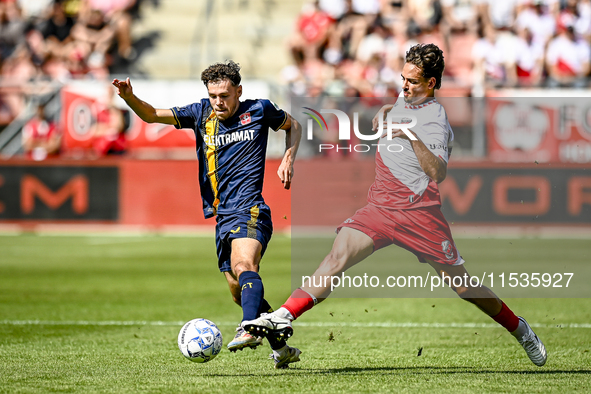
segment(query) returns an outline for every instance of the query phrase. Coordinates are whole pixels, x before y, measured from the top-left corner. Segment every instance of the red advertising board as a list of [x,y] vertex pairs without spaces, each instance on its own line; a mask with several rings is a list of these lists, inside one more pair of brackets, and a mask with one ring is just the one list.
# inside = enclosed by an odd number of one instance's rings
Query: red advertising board
[[[96,126],[101,118],[101,113],[109,107],[113,108],[112,100],[118,97],[109,96],[109,90],[105,88],[97,94],[93,91],[83,92],[66,86],[62,90],[62,113],[61,120],[64,133],[63,148],[65,152],[70,154],[91,149],[96,136]],[[121,109],[115,108],[122,112],[125,118],[125,138],[127,142],[127,148],[131,151],[144,148],[195,148],[195,138],[192,130],[186,129],[177,130],[174,126],[158,124],[147,124],[131,111],[125,108]]]
[[[181,155],[174,155],[175,158],[192,158],[191,153],[195,148],[195,139],[194,132],[188,128],[179,130],[172,126],[159,124],[147,124],[131,111],[124,101],[117,96],[112,85],[106,81],[71,81],[61,89],[62,108],[60,118],[61,126],[64,131],[63,149],[67,156],[79,158],[93,156],[87,154],[93,150],[93,144],[104,134],[106,123],[113,118],[122,118],[122,128],[119,123],[116,127],[124,130],[126,150],[132,153],[142,152],[157,153],[150,158],[169,158],[174,156],[169,153],[181,150]],[[133,80],[132,85],[135,93],[156,108],[167,108],[189,104],[207,96],[207,90],[200,80],[159,81]],[[269,96],[268,84],[258,81],[243,81],[244,92],[243,99],[249,99]]]
[[[448,221],[463,224],[515,224],[536,226],[553,224],[568,225],[591,225],[591,171],[587,165],[575,164],[527,164],[456,162],[451,161],[445,180],[439,184],[443,212]],[[305,160],[297,163],[292,193],[292,226],[305,228],[318,226],[335,227],[367,204],[367,192],[375,177],[375,164],[373,160],[320,160]]]
[[[197,177],[198,161],[149,161],[122,159],[106,159],[93,161],[51,160],[40,162],[13,160],[0,163],[0,223],[62,222],[96,222],[154,227],[173,225],[188,226],[200,225],[215,226],[215,220],[204,218]],[[552,224],[591,225],[591,172],[586,165],[452,163],[445,181],[439,185],[443,213],[451,223],[548,225]],[[297,162],[292,191],[284,190],[276,174],[280,161],[268,159],[263,194],[272,211],[274,227],[278,230],[295,226],[300,227],[316,226],[335,227],[367,203],[367,192],[375,176],[375,163],[371,160],[301,160]]]
[[[144,226],[157,228],[161,226],[215,226],[216,220],[204,218],[198,180],[198,161],[174,160],[165,161],[153,160],[106,159],[98,160],[55,160],[39,162],[24,160],[0,161],[0,223],[32,224],[39,223],[101,223]],[[291,226],[291,193],[284,188],[276,173],[280,160],[268,160],[262,195],[272,211],[274,229],[281,230]]]
[[518,97],[506,98],[496,97],[487,99],[487,112],[486,119],[488,152],[491,160],[497,162],[562,163],[591,163],[591,100],[583,97]]

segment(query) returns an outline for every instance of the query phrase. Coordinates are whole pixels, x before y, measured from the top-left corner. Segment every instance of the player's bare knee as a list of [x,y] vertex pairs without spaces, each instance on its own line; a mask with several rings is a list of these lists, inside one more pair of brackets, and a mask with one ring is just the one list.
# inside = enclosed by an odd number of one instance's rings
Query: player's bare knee
[[251,271],[258,272],[258,266],[257,266],[251,262],[247,261],[239,261],[241,262],[236,263],[233,268],[233,273],[235,274],[236,278],[239,278],[242,273],[247,271]]

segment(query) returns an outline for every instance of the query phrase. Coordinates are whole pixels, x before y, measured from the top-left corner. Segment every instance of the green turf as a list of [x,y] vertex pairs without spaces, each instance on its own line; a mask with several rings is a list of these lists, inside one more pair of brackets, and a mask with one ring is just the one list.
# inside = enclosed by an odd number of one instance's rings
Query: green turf
[[[227,344],[242,313],[231,301],[223,276],[217,271],[213,238],[184,237],[48,236],[0,236],[0,392],[229,392],[427,392],[591,392],[591,328],[567,328],[567,324],[591,324],[591,302],[587,299],[507,299],[508,305],[542,327],[535,329],[550,350],[548,364],[540,369],[532,365],[514,339],[501,328],[477,325],[493,322],[474,307],[456,298],[332,299],[310,311],[296,323],[291,345],[303,349],[302,361],[288,370],[273,370],[268,346],[233,354],[224,349],[216,359],[206,364],[194,364],[182,358],[175,341],[182,322],[202,316],[219,323]],[[268,300],[278,306],[290,293],[290,239],[276,235],[269,248],[261,269]],[[529,252],[553,259],[560,244],[566,257],[589,259],[589,240],[513,240],[511,245],[523,248],[503,256],[507,265],[527,257]],[[459,249],[473,261],[492,260],[491,251],[505,250],[506,240],[458,240]],[[388,323],[475,323],[478,328],[426,327],[353,327],[349,324]],[[413,257],[405,253],[401,257],[416,265]]]

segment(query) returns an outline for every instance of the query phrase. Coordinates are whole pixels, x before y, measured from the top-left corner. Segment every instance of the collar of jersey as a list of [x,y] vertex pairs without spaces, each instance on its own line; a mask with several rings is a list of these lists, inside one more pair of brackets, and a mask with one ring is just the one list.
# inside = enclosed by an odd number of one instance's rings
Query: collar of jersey
[[436,98],[434,96],[432,99],[426,102],[416,105],[409,104],[405,102],[405,109],[418,109],[423,108],[437,102]]

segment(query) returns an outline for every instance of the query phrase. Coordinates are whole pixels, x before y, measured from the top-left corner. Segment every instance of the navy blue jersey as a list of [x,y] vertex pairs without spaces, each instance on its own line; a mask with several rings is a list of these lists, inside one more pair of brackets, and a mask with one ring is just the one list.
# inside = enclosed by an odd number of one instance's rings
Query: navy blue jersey
[[182,107],[171,108],[177,122],[175,128],[190,128],[195,131],[197,156],[199,161],[199,178],[205,218],[209,218],[217,214],[224,215],[243,209],[249,209],[255,205],[264,203],[262,192],[268,134],[269,128],[277,130],[283,126],[287,119],[287,114],[268,100],[263,99],[242,101],[233,116],[225,121],[219,121],[207,98],[199,102]]

